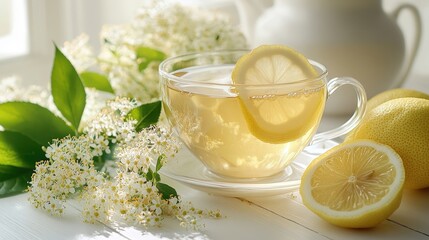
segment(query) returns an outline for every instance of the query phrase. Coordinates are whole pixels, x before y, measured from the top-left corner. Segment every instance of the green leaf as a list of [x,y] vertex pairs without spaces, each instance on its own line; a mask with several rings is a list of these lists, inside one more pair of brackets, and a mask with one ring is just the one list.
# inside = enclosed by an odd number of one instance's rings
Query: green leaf
[[136,50],[136,54],[137,60],[139,63],[139,70],[141,71],[145,70],[150,63],[154,61],[158,61],[159,62],[163,61],[166,57],[166,55],[162,52],[158,50],[147,47],[141,46],[143,47],[138,47]]
[[163,164],[162,165],[163,160],[167,157],[166,156],[165,154],[161,154],[157,159],[156,167],[156,171],[154,172],[157,172],[161,169]]
[[153,124],[157,123],[158,120],[161,112],[161,101],[158,101],[154,102],[141,105],[131,110],[127,115],[127,116],[137,120],[136,129],[138,131],[140,131],[145,128]]
[[8,180],[16,177],[17,176],[27,173],[33,172],[33,170],[34,169],[17,167],[5,165],[0,165],[0,182]]
[[55,57],[51,77],[52,96],[55,104],[62,114],[72,125],[75,131],[77,132],[86,102],[86,95],[84,87],[77,72],[71,63],[58,48],[59,47],[55,46]]
[[174,197],[178,197],[178,195],[175,189],[172,187],[166,184],[158,182],[156,185],[157,188],[162,195],[162,199],[166,200]]
[[94,88],[100,91],[102,91],[114,94],[114,91],[107,77],[106,76],[95,72],[85,71],[80,74],[80,76],[84,86],[90,88]]
[[160,182],[161,178],[159,173],[155,172],[153,173],[153,177],[155,180],[155,182]]
[[151,168],[149,168],[147,173],[146,174],[146,180],[148,181],[152,181],[153,177],[154,179],[153,170],[152,172]]
[[16,132],[4,131],[0,131],[0,166],[10,166],[20,168],[25,168],[34,169],[36,162],[40,160],[45,159],[44,153],[40,145],[26,136]]
[[24,192],[28,187],[29,183],[31,180],[32,171],[27,171],[7,180],[1,181],[0,182],[0,198],[6,197]]
[[0,133],[0,198],[23,192],[26,190],[37,161],[39,161],[45,158],[44,153],[41,148],[41,146],[26,136],[16,132],[4,131]]
[[19,132],[34,140],[40,145],[45,146],[55,138],[61,138],[65,136],[74,134],[73,130],[60,118],[55,115],[47,109],[39,105],[27,102],[8,102],[0,104],[0,124],[4,129]]

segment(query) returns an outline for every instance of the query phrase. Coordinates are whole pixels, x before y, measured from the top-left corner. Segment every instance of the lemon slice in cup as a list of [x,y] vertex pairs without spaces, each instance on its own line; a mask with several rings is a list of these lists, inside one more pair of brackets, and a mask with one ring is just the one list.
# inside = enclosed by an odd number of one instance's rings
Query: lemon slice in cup
[[293,82],[318,76],[317,71],[313,68],[306,57],[300,53],[288,47],[281,45],[263,45],[254,49],[250,52],[240,58],[237,62],[232,74],[232,82],[238,84],[269,84]]
[[300,192],[304,205],[322,218],[335,225],[353,228],[366,228],[375,226],[393,213],[400,205],[405,176],[405,172],[401,158],[393,149],[385,145],[369,140],[359,140],[344,144],[340,144],[313,160],[304,172],[301,179]]
[[321,82],[319,86],[311,86],[311,92],[307,91],[300,86],[295,89],[278,85],[280,84],[296,82],[317,77],[318,73],[309,62],[307,58],[300,53],[290,48],[280,45],[263,45],[254,49],[250,52],[239,59],[236,64],[231,76],[233,84],[237,84],[236,90],[240,101],[240,105],[246,120],[247,125],[251,133],[260,140],[270,143],[282,143],[295,140],[314,131],[318,124],[326,95],[326,91],[324,86]]

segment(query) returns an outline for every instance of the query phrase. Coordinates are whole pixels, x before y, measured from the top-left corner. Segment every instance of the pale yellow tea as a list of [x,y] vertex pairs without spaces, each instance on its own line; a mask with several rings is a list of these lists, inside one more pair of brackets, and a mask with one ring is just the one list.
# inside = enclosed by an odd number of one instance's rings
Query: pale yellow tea
[[[279,85],[277,89],[257,90],[243,86],[224,85],[231,82],[230,78],[233,65],[211,65],[211,66],[189,68],[178,71],[172,74],[187,80],[182,83],[172,81],[163,85],[164,108],[169,120],[186,145],[212,172],[224,176],[239,178],[256,178],[270,176],[282,171],[308,143],[319,125],[326,98],[326,86],[322,79],[319,84],[310,84],[296,88]],[[204,85],[204,83],[211,83],[212,88]],[[189,83],[195,80],[199,83]]]

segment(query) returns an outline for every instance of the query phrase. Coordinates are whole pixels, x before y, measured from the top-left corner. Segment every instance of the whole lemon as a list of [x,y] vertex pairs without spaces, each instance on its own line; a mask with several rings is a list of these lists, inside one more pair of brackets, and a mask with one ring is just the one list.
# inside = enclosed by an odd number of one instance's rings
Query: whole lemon
[[402,158],[406,174],[404,187],[408,188],[417,189],[429,187],[429,100],[418,98],[399,98],[385,102],[374,108],[367,113],[359,126],[350,134],[346,137],[346,142],[357,139],[370,139],[389,146],[393,148]]
[[380,93],[371,98],[367,103],[366,111],[369,111],[381,104],[390,100],[397,99],[395,98],[413,97],[418,98],[429,99],[429,95],[423,92],[416,90],[401,88],[398,88],[389,90]]

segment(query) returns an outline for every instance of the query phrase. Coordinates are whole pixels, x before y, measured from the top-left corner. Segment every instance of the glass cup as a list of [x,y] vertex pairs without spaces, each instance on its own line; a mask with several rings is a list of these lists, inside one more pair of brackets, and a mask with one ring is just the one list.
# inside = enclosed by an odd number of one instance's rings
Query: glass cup
[[[161,89],[164,110],[168,120],[186,146],[206,167],[210,171],[218,176],[237,179],[248,179],[269,177],[281,172],[301,153],[306,146],[341,136],[352,130],[363,117],[366,103],[366,94],[361,84],[353,78],[347,77],[335,78],[327,82],[327,69],[321,64],[310,60],[311,65],[320,73],[317,77],[290,83],[282,83],[255,85],[231,83],[231,73],[237,60],[249,50],[230,50],[224,51],[188,54],[167,59],[161,63],[159,68]],[[335,90],[344,85],[350,85],[355,89],[357,97],[357,107],[355,113],[346,123],[332,130],[316,134],[325,106],[326,100]]]

